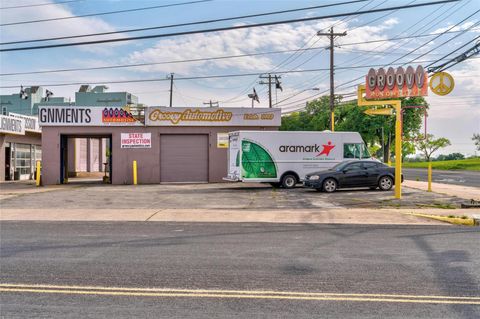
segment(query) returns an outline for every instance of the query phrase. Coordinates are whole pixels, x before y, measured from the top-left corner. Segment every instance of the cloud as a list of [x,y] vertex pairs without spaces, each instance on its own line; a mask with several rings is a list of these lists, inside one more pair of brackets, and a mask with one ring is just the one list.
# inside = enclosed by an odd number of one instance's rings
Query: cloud
[[474,59],[463,62],[458,68],[446,71],[451,74],[455,81],[455,87],[451,94],[442,97],[430,92],[428,97],[426,98],[430,106],[428,122],[428,131],[436,136],[448,137],[452,142],[452,146],[446,148],[440,153],[461,152],[470,155],[474,154],[475,149],[471,138],[474,133],[480,133],[480,127],[480,95],[477,93],[480,86],[480,64],[477,60]]
[[[2,26],[1,38],[2,42],[6,42],[26,40],[66,36],[116,31],[116,29],[111,25],[99,18],[93,17],[86,17],[63,20],[59,20],[25,24],[6,26]],[[37,7],[29,7],[16,9],[13,15],[10,10],[0,10],[0,17],[3,23],[9,23],[25,21],[49,19],[61,17],[74,17],[75,15],[67,5],[55,4],[51,1],[45,1],[45,3],[52,3],[52,5]],[[126,44],[126,42],[121,43],[83,46],[76,47],[82,50],[92,52],[107,54],[113,53],[109,50],[113,46],[117,46]],[[122,37],[126,37],[126,34],[114,34],[95,37],[95,40],[108,39]],[[88,39],[94,39],[93,38],[82,38],[61,40],[63,42],[76,42]],[[28,43],[23,45],[29,46]]]
[[[174,60],[193,59],[205,57],[246,54],[256,52],[284,50],[292,50],[303,47],[307,48],[311,46],[328,46],[328,37],[317,38],[316,31],[325,30],[335,23],[337,30],[349,30],[349,24],[340,20],[325,20],[320,22],[288,24],[265,27],[241,29],[225,32],[207,33],[160,40],[152,47],[136,51],[131,54],[123,61],[129,63],[144,63]],[[195,71],[202,72],[214,70],[223,70],[232,68],[244,71],[268,71],[275,66],[274,56],[253,56],[238,58],[177,64],[157,65],[146,68],[138,68],[137,71],[144,72],[172,72],[187,73]],[[386,39],[385,31],[398,24],[398,19],[391,18],[375,26],[364,26],[355,29],[345,37],[344,42],[362,42],[368,40]],[[371,48],[371,45],[364,45],[360,44],[350,47],[364,49]],[[280,56],[279,60],[285,59],[293,53],[287,53]]]

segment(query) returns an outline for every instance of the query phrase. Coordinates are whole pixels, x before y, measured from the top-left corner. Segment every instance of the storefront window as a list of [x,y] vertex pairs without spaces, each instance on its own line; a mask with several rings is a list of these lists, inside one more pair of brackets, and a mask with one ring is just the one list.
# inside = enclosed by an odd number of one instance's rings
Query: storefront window
[[30,175],[31,171],[31,146],[27,144],[15,144],[15,168],[16,174],[23,175]]

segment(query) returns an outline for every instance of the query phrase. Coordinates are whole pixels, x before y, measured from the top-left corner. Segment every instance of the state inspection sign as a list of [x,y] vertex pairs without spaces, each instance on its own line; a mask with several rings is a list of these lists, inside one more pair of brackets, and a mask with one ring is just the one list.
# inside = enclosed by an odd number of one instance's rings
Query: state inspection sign
[[121,133],[121,148],[151,148],[151,133]]

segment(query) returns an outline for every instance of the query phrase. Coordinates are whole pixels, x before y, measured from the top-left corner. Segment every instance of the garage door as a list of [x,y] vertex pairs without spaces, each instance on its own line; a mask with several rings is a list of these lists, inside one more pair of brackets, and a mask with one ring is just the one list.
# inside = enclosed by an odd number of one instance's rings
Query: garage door
[[161,173],[161,182],[208,182],[208,135],[161,135],[160,161]]

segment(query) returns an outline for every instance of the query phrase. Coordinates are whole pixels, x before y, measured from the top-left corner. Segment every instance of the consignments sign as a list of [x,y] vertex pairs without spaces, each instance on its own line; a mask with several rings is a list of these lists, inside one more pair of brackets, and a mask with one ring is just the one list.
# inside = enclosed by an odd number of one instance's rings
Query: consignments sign
[[132,114],[122,108],[114,107],[105,107],[69,106],[41,106],[39,109],[39,120],[40,126],[143,126],[143,123],[135,119]]
[[422,66],[418,66],[415,68],[409,65],[406,69],[399,67],[396,69],[389,67],[386,71],[383,67],[377,70],[374,69],[370,69],[366,77],[366,98],[369,99],[396,98],[403,97],[424,96],[428,96],[428,77],[427,73]]

